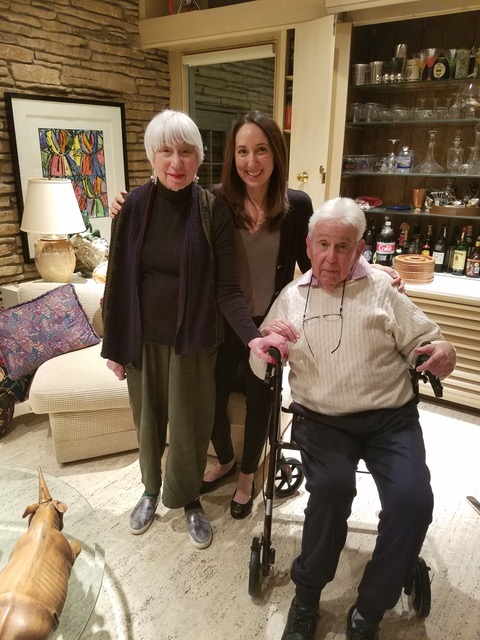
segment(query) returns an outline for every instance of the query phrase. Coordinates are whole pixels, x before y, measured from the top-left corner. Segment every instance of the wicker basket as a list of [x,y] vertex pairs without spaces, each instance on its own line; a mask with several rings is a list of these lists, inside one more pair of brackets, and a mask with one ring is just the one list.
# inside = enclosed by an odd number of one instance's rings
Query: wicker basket
[[404,282],[408,284],[426,284],[432,282],[434,278],[434,271],[435,261],[433,257],[424,255],[412,254],[407,254],[394,257],[394,267],[401,277]]

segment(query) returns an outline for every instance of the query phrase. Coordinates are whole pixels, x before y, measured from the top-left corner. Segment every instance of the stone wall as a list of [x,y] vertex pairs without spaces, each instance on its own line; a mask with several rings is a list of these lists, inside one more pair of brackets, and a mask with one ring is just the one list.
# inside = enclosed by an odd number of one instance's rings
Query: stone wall
[[169,75],[167,54],[158,50],[142,50],[138,32],[139,0],[48,0],[0,0],[0,285],[35,278],[38,274],[33,263],[24,264],[14,183],[11,152],[5,112],[4,92],[99,101],[123,102],[125,106],[129,188],[142,183],[150,173],[143,146],[143,132],[151,116],[169,103]]

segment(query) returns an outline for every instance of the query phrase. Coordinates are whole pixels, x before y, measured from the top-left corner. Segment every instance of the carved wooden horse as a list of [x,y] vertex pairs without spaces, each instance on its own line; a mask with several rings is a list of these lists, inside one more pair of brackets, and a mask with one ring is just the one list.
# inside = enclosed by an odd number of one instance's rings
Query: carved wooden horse
[[81,549],[79,543],[75,541],[69,542],[61,531],[63,527],[63,515],[67,509],[66,505],[51,497],[42,472],[39,466],[39,502],[26,508],[23,517],[30,516],[27,532],[21,535],[16,543],[6,566],[0,573],[0,640],[47,640],[58,626],[60,616],[67,596],[68,582],[73,565]]

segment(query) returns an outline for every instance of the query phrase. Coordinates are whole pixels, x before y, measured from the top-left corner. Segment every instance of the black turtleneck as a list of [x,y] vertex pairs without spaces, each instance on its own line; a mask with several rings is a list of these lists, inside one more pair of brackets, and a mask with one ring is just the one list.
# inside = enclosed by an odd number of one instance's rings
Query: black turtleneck
[[172,346],[174,342],[177,320],[181,255],[185,234],[186,222],[192,195],[192,184],[179,191],[171,191],[157,181],[155,197],[141,257],[142,296],[142,309],[143,341]]

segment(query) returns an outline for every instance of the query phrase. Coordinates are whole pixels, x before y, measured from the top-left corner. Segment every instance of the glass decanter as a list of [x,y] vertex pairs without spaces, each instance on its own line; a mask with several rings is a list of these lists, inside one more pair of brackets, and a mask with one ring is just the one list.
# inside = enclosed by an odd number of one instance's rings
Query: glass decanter
[[470,148],[470,152],[469,157],[466,163],[462,165],[461,169],[462,173],[469,175],[480,175],[480,123],[475,126],[475,134],[474,145]]
[[462,139],[461,136],[461,131],[457,130],[454,138],[452,146],[448,149],[447,156],[447,169],[448,173],[456,174],[459,173],[463,162],[464,150],[461,146]]
[[425,159],[415,166],[412,171],[414,173],[425,173],[430,174],[443,173],[444,169],[441,165],[436,162],[434,158],[434,152],[436,140],[436,135],[437,133],[434,129],[428,132],[429,136],[429,140]]

